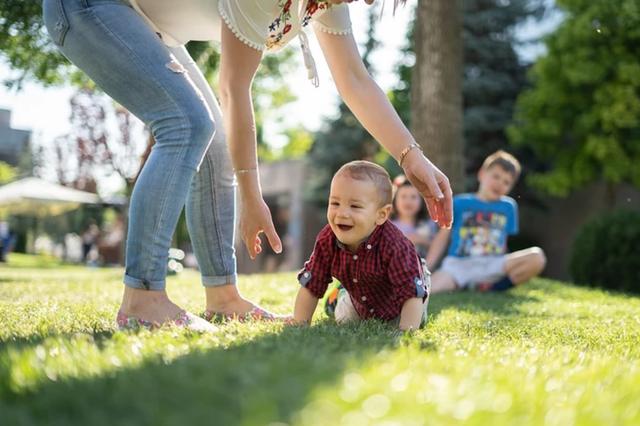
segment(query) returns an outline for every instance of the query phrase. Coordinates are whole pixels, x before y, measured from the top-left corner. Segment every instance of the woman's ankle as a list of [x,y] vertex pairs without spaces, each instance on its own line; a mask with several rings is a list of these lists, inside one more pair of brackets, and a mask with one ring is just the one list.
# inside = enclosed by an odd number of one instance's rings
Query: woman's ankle
[[211,312],[220,313],[231,314],[235,313],[242,314],[252,309],[255,305],[241,296],[237,288],[234,284],[228,284],[223,286],[207,287],[205,288],[206,300],[206,309]]
[[176,316],[182,309],[173,303],[169,298],[165,290],[154,291],[137,289],[125,286],[122,302],[119,311],[128,316],[137,316],[144,320],[159,321]]

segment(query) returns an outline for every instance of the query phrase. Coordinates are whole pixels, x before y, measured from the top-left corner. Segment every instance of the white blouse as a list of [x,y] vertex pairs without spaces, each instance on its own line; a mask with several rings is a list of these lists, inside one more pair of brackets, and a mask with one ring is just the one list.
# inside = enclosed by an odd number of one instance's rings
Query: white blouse
[[308,42],[304,29],[311,22],[316,29],[333,34],[343,35],[351,33],[351,24],[347,4],[331,5],[322,0],[183,0],[177,5],[175,0],[129,0],[132,6],[162,38],[165,44],[172,46],[182,45],[190,40],[220,41],[222,21],[244,43],[253,48],[261,51],[265,50],[273,52],[280,49],[296,36],[299,37],[310,78],[317,87],[318,79],[314,61],[309,51]]

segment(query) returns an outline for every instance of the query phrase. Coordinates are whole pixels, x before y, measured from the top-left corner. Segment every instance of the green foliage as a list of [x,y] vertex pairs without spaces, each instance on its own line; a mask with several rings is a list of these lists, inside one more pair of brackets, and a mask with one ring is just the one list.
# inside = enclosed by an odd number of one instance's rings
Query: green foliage
[[42,14],[41,1],[13,1],[3,0],[0,9],[0,57],[4,57],[15,74],[7,77],[3,82],[8,87],[19,87],[27,79],[35,79],[45,84],[60,84],[66,81],[82,79],[82,75],[61,55],[50,41],[42,20]]
[[640,212],[620,211],[602,216],[588,223],[581,228],[573,243],[570,265],[570,269],[572,276],[577,283],[630,292],[640,293]]
[[0,161],[0,185],[8,183],[15,179],[17,172],[16,168],[4,162]]
[[477,186],[476,174],[485,158],[490,154],[500,149],[508,150],[518,157],[526,167],[532,163],[533,157],[524,147],[516,151],[509,144],[505,130],[512,121],[517,97],[526,85],[526,71],[528,66],[519,60],[516,50],[518,43],[514,29],[519,24],[530,18],[539,18],[544,10],[543,2],[539,0],[513,0],[506,2],[498,0],[463,0],[464,77],[463,84],[463,94],[466,186],[469,191]]
[[516,125],[510,129],[510,138],[516,144],[532,148],[537,155],[551,163],[551,167],[531,176],[531,183],[549,193],[561,196],[595,181],[614,183],[627,182],[640,188],[640,168],[636,166],[640,161],[640,61],[640,3],[636,0],[558,0],[557,4],[564,11],[566,18],[559,28],[546,40],[548,54],[537,61],[530,74],[534,88],[523,93],[519,99]]
[[[113,320],[122,296],[121,270],[74,267],[39,269],[40,264],[12,254],[3,270],[0,292],[0,411],[4,425],[216,424],[227,425],[371,425],[375,424],[428,425],[637,425],[640,421],[640,345],[640,299],[538,279],[509,293],[440,295],[432,300],[428,326],[412,335],[397,336],[392,328],[376,322],[339,327],[319,312],[311,328],[287,327],[269,323],[222,323],[217,333],[201,335],[177,329],[133,333],[116,331]],[[243,295],[278,313],[291,312],[297,286],[294,274],[241,276],[239,284]],[[187,271],[167,279],[170,296],[180,305],[197,313],[202,307],[203,296],[197,272]]]

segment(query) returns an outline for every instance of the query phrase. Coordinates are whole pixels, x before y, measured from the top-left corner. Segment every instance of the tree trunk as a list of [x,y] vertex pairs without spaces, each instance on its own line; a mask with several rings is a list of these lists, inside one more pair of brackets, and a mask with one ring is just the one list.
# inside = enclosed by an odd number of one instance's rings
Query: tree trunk
[[412,131],[415,138],[423,148],[426,155],[449,177],[454,193],[464,191],[463,125],[462,98],[462,67],[463,61],[461,11],[458,0],[419,0],[417,7],[417,15],[415,37],[416,62],[412,76]]

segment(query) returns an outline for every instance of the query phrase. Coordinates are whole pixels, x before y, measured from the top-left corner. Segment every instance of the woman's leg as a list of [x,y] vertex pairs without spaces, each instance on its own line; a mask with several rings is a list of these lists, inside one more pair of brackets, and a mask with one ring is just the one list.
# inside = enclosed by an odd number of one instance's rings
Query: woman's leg
[[175,316],[180,309],[170,302],[164,291],[168,250],[179,215],[184,206],[191,183],[214,132],[214,122],[210,111],[190,79],[179,67],[175,67],[175,59],[157,36],[133,9],[118,0],[44,0],[43,7],[45,23],[54,41],[65,55],[91,78],[108,94],[147,124],[155,137],[156,143],[138,179],[130,200],[129,225],[126,253],[125,290],[121,310],[128,315],[135,315],[148,321],[164,321]]
[[211,111],[215,122],[219,123],[216,132],[191,185],[186,205],[186,219],[193,247],[201,272],[206,295],[206,311],[230,315],[235,314],[241,316],[256,307],[240,295],[236,286],[236,261],[234,245],[235,217],[235,182],[232,165],[222,124],[222,111],[207,81],[184,47],[169,49],[186,71]]

